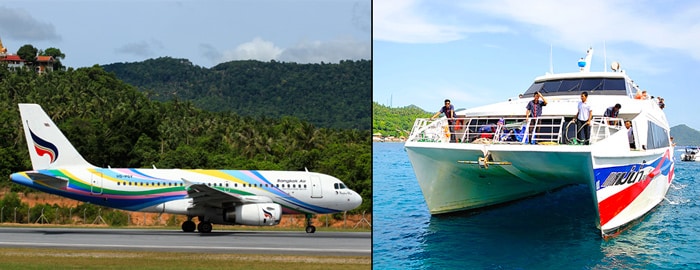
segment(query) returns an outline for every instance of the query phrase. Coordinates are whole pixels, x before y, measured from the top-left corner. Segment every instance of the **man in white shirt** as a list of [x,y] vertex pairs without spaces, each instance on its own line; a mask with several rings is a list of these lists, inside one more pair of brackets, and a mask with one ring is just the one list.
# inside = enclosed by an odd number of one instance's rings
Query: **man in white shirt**
[[584,142],[588,146],[590,137],[590,125],[592,117],[592,111],[590,105],[586,103],[588,94],[587,92],[581,92],[581,102],[578,103],[578,111],[575,119],[578,132],[577,133],[577,139]]

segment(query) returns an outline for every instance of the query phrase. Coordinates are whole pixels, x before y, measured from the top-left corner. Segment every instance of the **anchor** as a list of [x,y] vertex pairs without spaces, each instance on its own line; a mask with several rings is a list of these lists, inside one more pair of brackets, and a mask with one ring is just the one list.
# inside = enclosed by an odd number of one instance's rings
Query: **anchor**
[[464,164],[478,164],[480,168],[484,169],[488,169],[489,165],[512,165],[512,163],[507,161],[493,161],[493,159],[491,155],[490,156],[490,152],[486,151],[485,155],[483,157],[479,157],[477,161],[469,160],[458,160],[457,163]]

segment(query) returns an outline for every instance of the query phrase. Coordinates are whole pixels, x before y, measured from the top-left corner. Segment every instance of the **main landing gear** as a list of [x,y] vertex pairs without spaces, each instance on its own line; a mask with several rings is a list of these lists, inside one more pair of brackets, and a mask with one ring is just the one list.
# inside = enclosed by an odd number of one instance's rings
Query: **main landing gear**
[[183,232],[194,232],[195,228],[201,233],[209,233],[212,231],[213,227],[211,223],[207,221],[200,221],[204,219],[201,217],[199,217],[200,223],[196,225],[195,224],[192,220],[193,216],[188,216],[188,220],[182,223],[182,228]]
[[[202,217],[197,217],[200,221],[198,225],[192,220],[194,216],[188,216],[188,220],[183,222],[181,227],[184,232],[194,232],[196,228],[198,232],[203,233],[209,233],[212,231],[213,227],[211,223],[207,221],[201,221],[205,219]],[[312,221],[313,215],[311,214],[306,214],[306,225],[305,229],[306,233],[315,233],[316,227],[312,225]]]
[[306,214],[306,227],[305,229],[306,233],[314,233],[316,229],[316,227],[312,225],[312,221],[313,215],[311,214]]

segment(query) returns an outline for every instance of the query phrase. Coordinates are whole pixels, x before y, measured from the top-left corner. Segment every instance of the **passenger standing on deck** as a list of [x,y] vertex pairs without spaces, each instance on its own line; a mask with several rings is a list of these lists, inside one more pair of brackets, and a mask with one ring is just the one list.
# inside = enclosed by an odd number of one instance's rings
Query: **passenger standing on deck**
[[[605,117],[616,118],[618,117],[619,111],[621,109],[621,105],[618,103],[613,106],[606,109],[603,116]],[[611,125],[616,125],[618,124],[617,121],[609,121],[608,123]]]
[[[543,95],[538,91],[534,93],[534,98],[527,104],[526,109],[526,119],[530,126],[529,132],[532,134],[532,127],[537,125],[537,118],[542,115],[542,107],[547,105],[547,102]],[[532,115],[534,121],[530,122],[529,116]],[[534,143],[534,134],[529,142]],[[539,128],[535,131],[539,132]],[[541,98],[543,100],[538,100]]]
[[[588,94],[587,92],[582,92],[580,98],[581,96],[581,102],[578,103],[578,111],[575,120],[576,121],[577,135],[578,140],[583,141],[587,145],[589,144],[590,134],[590,126],[592,115],[592,111],[590,105],[586,103]],[[574,119],[571,120],[574,121]]]
[[630,120],[626,120],[628,121],[625,121],[625,126],[627,130],[627,134],[630,148],[633,149],[637,148],[635,147],[635,143],[634,138],[632,127],[632,124]]
[[450,142],[456,142],[454,130],[455,120],[456,114],[455,116],[454,108],[449,99],[445,99],[445,104],[436,114],[431,117],[431,120],[435,119],[436,117],[442,113],[444,113],[448,121],[449,130],[450,136]]

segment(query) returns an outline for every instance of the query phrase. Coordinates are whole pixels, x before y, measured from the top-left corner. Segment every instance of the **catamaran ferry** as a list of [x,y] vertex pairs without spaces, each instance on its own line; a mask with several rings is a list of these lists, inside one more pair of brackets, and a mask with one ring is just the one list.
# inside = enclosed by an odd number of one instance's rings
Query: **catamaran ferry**
[[[611,71],[591,72],[590,66],[593,50],[589,49],[585,58],[579,59],[579,72],[546,75],[538,77],[520,98],[475,108],[457,111],[454,119],[441,118],[434,120],[417,118],[405,147],[431,215],[474,209],[512,201],[569,185],[582,184],[589,186],[598,215],[596,222],[604,238],[610,237],[657,206],[664,198],[674,178],[674,152],[670,140],[670,127],[663,111],[653,99],[640,98],[641,89],[620,67],[619,63],[612,62]],[[589,124],[578,127],[574,122],[583,91],[588,93],[587,102],[591,106],[592,118]],[[526,117],[526,106],[538,90],[548,101],[538,118]],[[617,104],[621,105],[616,118],[604,116],[605,110]],[[578,140],[575,135],[582,129],[590,129],[590,137],[586,140]],[[632,122],[629,130],[623,123],[628,120]]]

